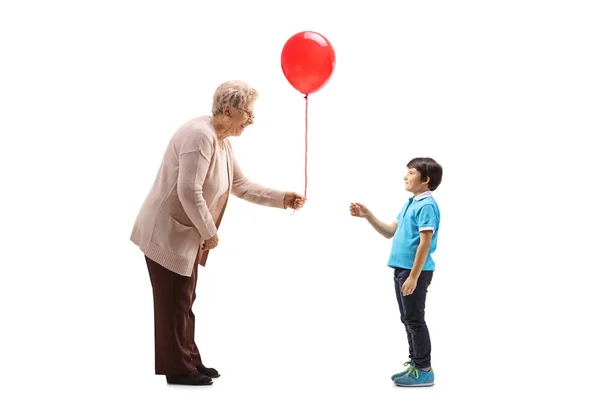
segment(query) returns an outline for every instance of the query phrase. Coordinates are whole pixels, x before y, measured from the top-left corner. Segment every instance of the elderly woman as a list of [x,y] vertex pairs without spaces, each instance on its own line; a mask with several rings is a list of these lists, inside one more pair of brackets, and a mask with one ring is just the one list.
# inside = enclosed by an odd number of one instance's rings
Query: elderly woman
[[139,212],[130,238],[144,253],[153,291],[154,305],[155,374],[166,375],[167,383],[189,385],[210,385],[219,374],[215,369],[204,366],[194,339],[195,318],[192,309],[195,298],[198,264],[205,266],[209,251],[220,243],[217,233],[230,193],[240,198],[256,204],[284,209],[288,208],[299,209],[305,204],[305,197],[292,192],[284,192],[265,187],[251,181],[245,176],[236,161],[228,137],[240,136],[254,120],[254,103],[258,96],[257,91],[241,81],[228,81],[218,86],[213,97],[212,116],[201,116],[185,123],[174,135],[167,146],[156,179]]

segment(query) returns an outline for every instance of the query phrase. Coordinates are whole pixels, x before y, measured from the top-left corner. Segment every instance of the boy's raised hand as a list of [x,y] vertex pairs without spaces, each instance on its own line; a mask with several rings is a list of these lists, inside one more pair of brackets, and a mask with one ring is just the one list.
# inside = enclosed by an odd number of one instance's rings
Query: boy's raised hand
[[350,212],[352,216],[361,217],[366,217],[369,212],[368,208],[362,204],[360,203],[355,202],[350,204]]

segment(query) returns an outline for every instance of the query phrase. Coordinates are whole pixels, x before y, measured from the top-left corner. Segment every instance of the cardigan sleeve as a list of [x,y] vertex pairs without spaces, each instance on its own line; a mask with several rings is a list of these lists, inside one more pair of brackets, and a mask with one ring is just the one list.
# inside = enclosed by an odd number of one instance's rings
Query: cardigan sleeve
[[179,168],[177,186],[177,193],[184,210],[203,238],[207,239],[213,236],[217,233],[217,228],[210,212],[203,194],[203,186],[210,164],[214,150],[213,144],[207,135],[199,135],[199,141],[195,150],[186,152],[179,155]]
[[232,193],[236,196],[244,200],[260,205],[284,209],[284,200],[285,192],[266,187],[251,181],[245,176],[232,153],[231,153],[233,165]]

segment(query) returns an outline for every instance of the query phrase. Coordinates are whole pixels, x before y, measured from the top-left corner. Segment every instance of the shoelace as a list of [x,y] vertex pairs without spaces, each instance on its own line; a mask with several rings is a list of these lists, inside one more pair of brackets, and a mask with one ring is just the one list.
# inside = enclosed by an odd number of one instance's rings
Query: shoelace
[[420,378],[419,377],[419,372],[418,368],[414,367],[415,366],[410,366],[408,371],[406,375],[408,377],[412,376],[416,379]]

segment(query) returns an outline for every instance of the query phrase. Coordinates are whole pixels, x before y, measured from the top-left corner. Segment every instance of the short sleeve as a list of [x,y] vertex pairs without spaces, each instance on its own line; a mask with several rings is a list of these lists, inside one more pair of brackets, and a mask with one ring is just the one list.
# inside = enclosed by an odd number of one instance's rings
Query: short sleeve
[[416,217],[417,225],[420,231],[430,230],[435,232],[439,224],[439,220],[436,214],[435,207],[432,205],[425,205],[418,210]]

